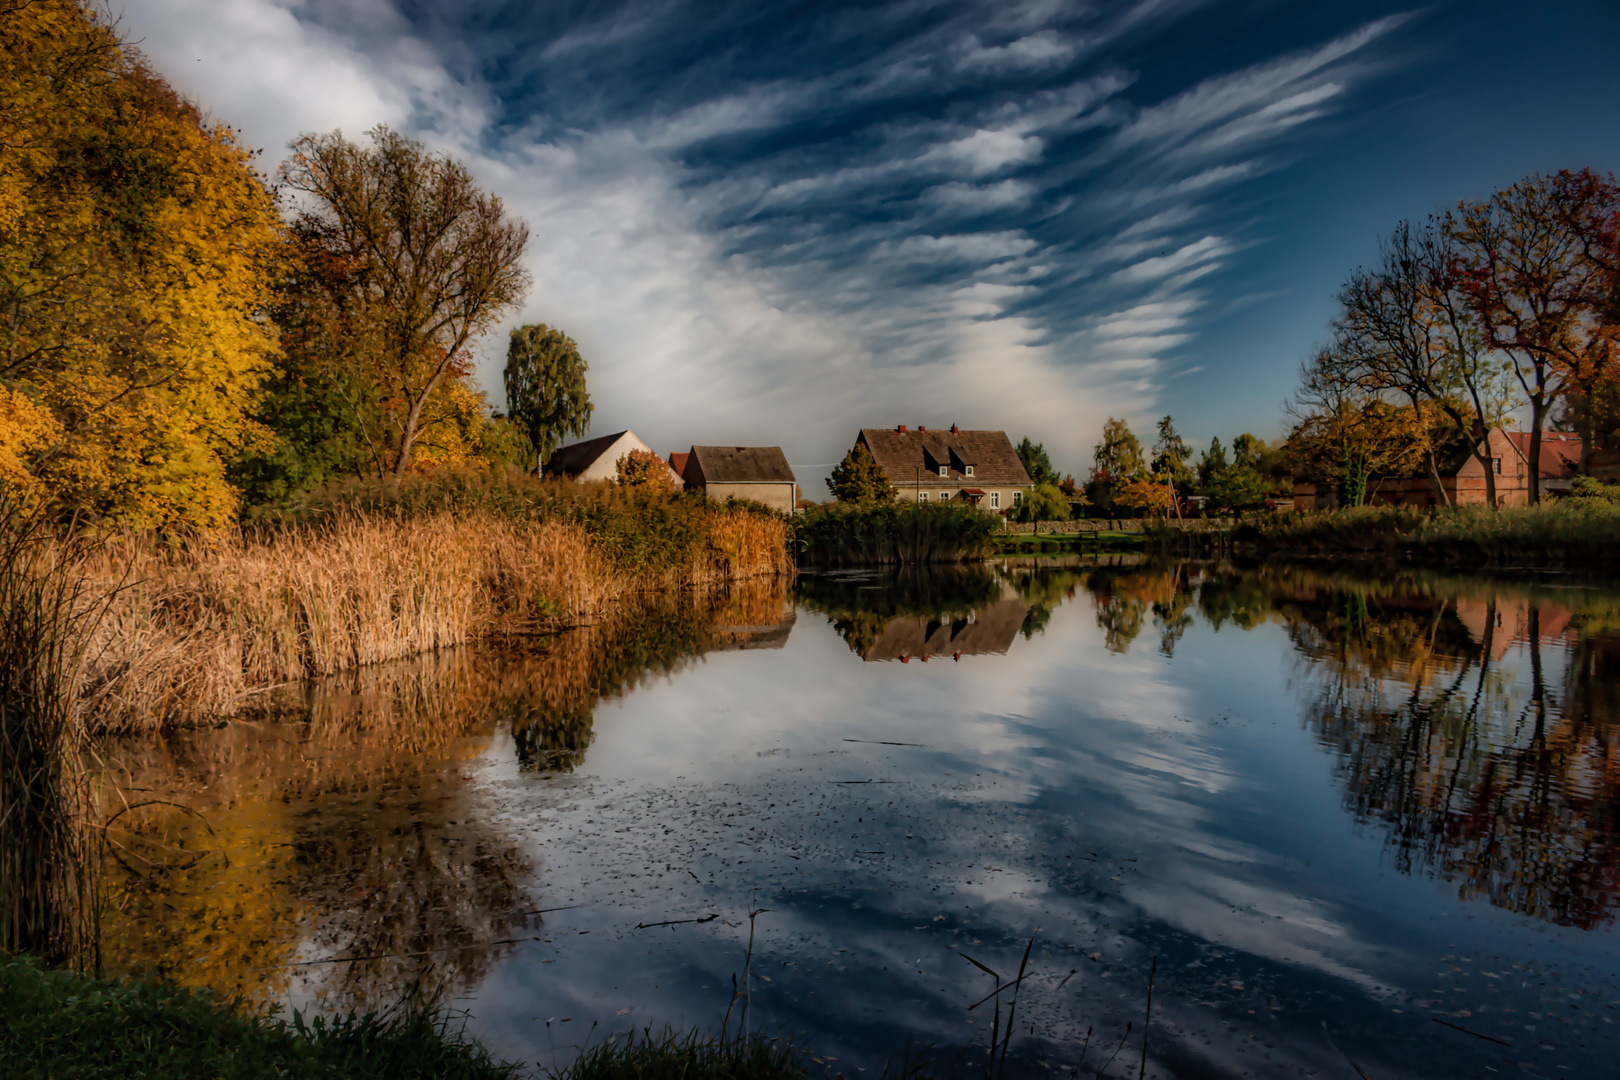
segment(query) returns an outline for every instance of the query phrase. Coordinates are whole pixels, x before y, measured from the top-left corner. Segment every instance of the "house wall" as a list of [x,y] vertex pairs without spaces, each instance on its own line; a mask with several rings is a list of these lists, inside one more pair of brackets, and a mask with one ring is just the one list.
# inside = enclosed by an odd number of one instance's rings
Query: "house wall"
[[[973,488],[987,493],[977,502],[980,509],[999,512],[1012,509],[1014,505],[1013,493],[1020,493],[1020,497],[1026,497],[1032,487],[1019,485],[1000,485],[988,486],[967,480],[955,485],[941,485],[931,486],[924,482],[920,489],[920,494],[926,496],[926,501],[933,502],[956,500],[964,501],[961,491],[965,488]],[[898,485],[893,487],[895,498],[900,501],[919,501],[919,488],[915,485]],[[991,493],[999,496],[999,505],[992,506]]]
[[617,460],[634,450],[652,451],[632,433],[628,432],[615,442],[584,470],[574,478],[581,483],[605,480],[617,480]]
[[781,482],[777,483],[707,483],[703,485],[710,498],[722,501],[728,498],[749,499],[763,503],[772,508],[789,515],[795,511],[796,497],[796,484]]
[[[1495,484],[1498,506],[1527,506],[1529,477],[1527,462],[1512,441],[1501,430],[1492,430],[1488,441],[1493,458],[1500,458],[1502,467]],[[1370,484],[1367,500],[1370,505],[1399,505],[1421,507],[1441,505],[1433,481],[1426,476],[1411,478],[1377,480]],[[1453,506],[1485,505],[1487,497],[1485,466],[1471,454],[1455,475],[1441,477],[1442,487]],[[1295,510],[1332,509],[1339,505],[1331,485],[1295,484],[1294,503]],[[1543,479],[1544,491],[1550,482]]]

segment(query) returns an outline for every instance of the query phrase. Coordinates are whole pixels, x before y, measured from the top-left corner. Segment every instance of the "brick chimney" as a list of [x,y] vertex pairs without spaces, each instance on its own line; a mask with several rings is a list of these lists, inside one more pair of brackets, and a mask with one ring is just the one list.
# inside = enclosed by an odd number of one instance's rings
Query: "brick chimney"
[[906,425],[902,424],[896,426],[896,431],[900,433],[905,433],[907,429]]
[[922,432],[926,432],[927,428],[923,425],[918,425],[917,431]]
[[951,434],[955,435],[959,434],[959,430],[956,424],[953,423],[950,430]]

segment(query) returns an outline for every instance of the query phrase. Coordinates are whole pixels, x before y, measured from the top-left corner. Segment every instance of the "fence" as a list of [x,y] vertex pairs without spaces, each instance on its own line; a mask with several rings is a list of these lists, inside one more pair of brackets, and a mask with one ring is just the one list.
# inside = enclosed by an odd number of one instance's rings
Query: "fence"
[[1179,528],[1191,532],[1218,531],[1234,528],[1240,522],[1233,518],[1139,519],[1112,519],[1088,518],[1079,520],[1024,523],[1006,522],[1005,531],[1016,534],[1076,534],[1090,532],[1123,532],[1142,531],[1150,524],[1159,527]]

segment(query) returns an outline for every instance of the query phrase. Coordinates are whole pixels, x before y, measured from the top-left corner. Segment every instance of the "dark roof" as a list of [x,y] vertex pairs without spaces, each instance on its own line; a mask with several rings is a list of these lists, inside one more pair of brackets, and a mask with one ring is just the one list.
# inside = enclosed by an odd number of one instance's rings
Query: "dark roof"
[[577,476],[593,463],[628,431],[621,431],[560,448],[548,459],[542,471],[547,475]]
[[[963,466],[974,465],[973,483],[985,485],[1032,485],[1031,480],[1005,432],[989,430],[977,431],[950,429],[906,430],[885,429],[861,429],[861,439],[895,486],[959,485],[967,478]],[[937,473],[940,465],[947,466],[948,476],[942,477]]]
[[778,447],[692,446],[690,453],[700,469],[703,483],[795,483],[795,477],[782,450]]

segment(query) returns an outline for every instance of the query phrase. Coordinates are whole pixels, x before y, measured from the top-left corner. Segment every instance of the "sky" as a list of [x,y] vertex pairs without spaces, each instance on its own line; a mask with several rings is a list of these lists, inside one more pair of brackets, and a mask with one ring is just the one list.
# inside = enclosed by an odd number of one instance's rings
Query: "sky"
[[299,132],[340,130],[353,139],[384,123],[462,161],[531,228],[529,298],[479,349],[478,379],[498,408],[507,328],[539,321],[569,332],[589,364],[595,435],[630,428],[661,453],[697,444],[783,445],[809,495],[864,428],[899,424],[999,429],[1043,443],[1059,470],[1083,476],[1106,417],[1126,417],[1146,444],[1166,413],[1190,442],[1282,434],[1299,364],[1325,335],[1338,285],[1394,225],[1476,199],[1535,171],[1620,167],[1620,5],[1609,2],[1307,2],[916,0],[842,3],[339,0],[128,0],[117,12],[123,31],[181,91],[276,164]]

